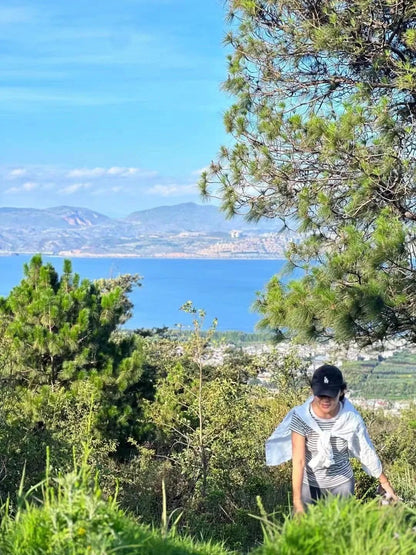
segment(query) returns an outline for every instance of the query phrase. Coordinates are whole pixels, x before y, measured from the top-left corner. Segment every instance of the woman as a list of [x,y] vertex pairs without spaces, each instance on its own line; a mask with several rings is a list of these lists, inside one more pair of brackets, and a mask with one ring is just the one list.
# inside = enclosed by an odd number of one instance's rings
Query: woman
[[357,458],[367,473],[378,479],[386,494],[393,500],[398,499],[382,469],[382,466],[369,437],[366,427],[360,415],[349,401],[344,397],[346,386],[341,372],[337,367],[330,365],[323,365],[314,372],[311,383],[313,395],[304,404],[292,409],[266,442],[266,465],[275,466],[292,458],[293,464],[292,476],[293,506],[295,513],[303,513],[306,506],[325,495],[351,496],[354,492],[354,478],[349,456]]

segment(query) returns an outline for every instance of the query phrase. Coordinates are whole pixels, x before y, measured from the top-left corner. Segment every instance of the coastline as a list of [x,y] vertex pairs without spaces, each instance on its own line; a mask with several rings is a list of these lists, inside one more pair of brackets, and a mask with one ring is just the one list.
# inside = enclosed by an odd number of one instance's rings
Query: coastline
[[9,252],[1,251],[0,257],[21,256],[32,256],[39,254],[46,257],[55,258],[79,258],[112,259],[110,258],[129,259],[158,260],[168,259],[166,260],[208,260],[212,261],[217,260],[223,260],[236,261],[241,260],[254,261],[258,260],[277,261],[285,261],[285,257],[257,256],[236,256],[232,257],[228,256],[220,257],[193,255],[185,253],[182,255],[163,254],[151,256],[147,255],[146,256],[130,253],[82,253],[74,251],[66,251],[57,253],[41,252],[37,251],[29,252]]

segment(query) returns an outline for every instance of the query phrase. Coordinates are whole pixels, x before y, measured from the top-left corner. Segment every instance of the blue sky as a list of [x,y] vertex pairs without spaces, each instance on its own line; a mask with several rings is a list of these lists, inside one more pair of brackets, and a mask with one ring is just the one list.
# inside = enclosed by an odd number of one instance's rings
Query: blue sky
[[41,208],[60,205],[84,206],[111,216],[122,217],[134,211],[155,206],[191,201],[200,202],[196,186],[199,172],[215,157],[220,145],[227,141],[222,123],[222,115],[231,100],[219,89],[226,76],[226,52],[222,42],[227,27],[223,0],[44,0],[19,1],[1,0],[0,13],[0,205]]

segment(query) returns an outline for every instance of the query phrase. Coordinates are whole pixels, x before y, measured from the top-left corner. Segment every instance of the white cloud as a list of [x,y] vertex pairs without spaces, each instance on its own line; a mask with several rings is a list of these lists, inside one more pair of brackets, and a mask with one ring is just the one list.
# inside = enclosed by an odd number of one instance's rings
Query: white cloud
[[76,168],[71,170],[67,173],[67,177],[71,178],[74,177],[84,177],[95,178],[108,176],[115,177],[132,177],[136,176],[145,177],[152,177],[156,175],[156,172],[149,172],[136,167],[122,167],[115,166],[108,168],[99,167],[93,168]]
[[18,193],[29,192],[39,188],[39,184],[35,182],[29,181],[17,186],[15,186],[10,188],[5,191],[5,193],[9,194]]
[[70,170],[67,175],[67,176],[71,178],[74,177],[100,177],[106,174],[106,168],[95,167],[97,168],[83,168]]
[[23,191],[31,191],[38,188],[39,186],[39,184],[35,182],[29,182],[31,181],[23,183],[22,188]]
[[27,174],[27,170],[24,168],[16,168],[12,170],[9,173],[7,177],[12,178],[22,177],[23,176]]
[[147,194],[158,195],[163,196],[163,197],[188,194],[197,193],[197,188],[194,184],[188,185],[175,185],[177,184],[163,185],[159,184],[155,185],[147,190]]
[[59,192],[63,194],[72,194],[76,193],[80,191],[89,189],[91,187],[91,183],[87,182],[83,183],[74,183],[67,186],[61,189]]
[[25,181],[38,182],[41,184],[48,182],[54,182],[64,184],[70,184],[74,181],[79,182],[90,181],[100,181],[101,183],[120,184],[119,178],[123,178],[124,183],[136,184],[141,181],[146,182],[158,180],[165,180],[165,177],[161,176],[159,172],[154,170],[141,168],[136,166],[114,166],[76,167],[72,168],[48,165],[34,165],[10,167],[10,166],[0,166],[0,177],[4,180],[11,180],[22,183]]
[[132,167],[130,168],[116,167],[112,167],[107,170],[107,171],[109,175],[120,176],[126,177],[129,176],[135,175],[141,171],[137,168]]
[[4,196],[4,200],[8,199],[9,205],[18,206],[46,207],[67,203],[74,206],[85,206],[92,207],[104,213],[127,213],[138,204],[145,207],[160,205],[168,199],[173,201],[196,200],[198,192],[194,179],[184,175],[176,181],[170,176],[162,175],[158,172],[134,166],[109,165],[105,166],[76,167],[45,165],[16,165],[14,166],[0,166],[0,186]]

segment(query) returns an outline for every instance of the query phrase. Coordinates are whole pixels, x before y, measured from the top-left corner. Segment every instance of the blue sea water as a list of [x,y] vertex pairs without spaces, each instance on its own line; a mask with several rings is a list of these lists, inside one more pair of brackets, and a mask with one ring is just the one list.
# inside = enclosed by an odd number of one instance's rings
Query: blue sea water
[[[134,305],[134,314],[125,327],[130,328],[173,327],[178,324],[190,327],[191,317],[179,309],[188,300],[192,301],[195,307],[205,310],[207,326],[214,318],[218,319],[218,330],[238,330],[246,332],[253,332],[260,316],[252,312],[251,307],[256,298],[256,292],[262,290],[269,279],[281,270],[284,262],[280,260],[233,260],[106,258],[72,258],[73,270],[83,278],[94,279],[112,277],[127,273],[136,273],[142,276],[142,286],[134,290],[130,297]],[[14,286],[18,284],[23,277],[23,264],[31,259],[30,255],[0,256],[0,296],[6,296]],[[62,272],[63,258],[43,256],[43,260],[52,263],[58,273]]]

